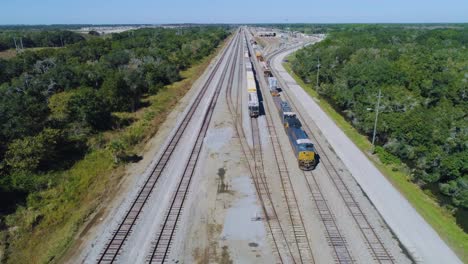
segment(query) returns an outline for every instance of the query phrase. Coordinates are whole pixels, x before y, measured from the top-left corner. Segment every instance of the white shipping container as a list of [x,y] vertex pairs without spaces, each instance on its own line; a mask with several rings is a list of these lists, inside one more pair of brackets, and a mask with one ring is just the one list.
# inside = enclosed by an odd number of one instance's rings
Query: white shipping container
[[277,87],[277,79],[274,77],[270,77],[268,78],[269,84],[269,86],[270,90],[274,90],[277,89],[278,85]]
[[247,71],[247,89],[248,93],[256,93],[257,88],[256,85],[254,76],[252,71]]

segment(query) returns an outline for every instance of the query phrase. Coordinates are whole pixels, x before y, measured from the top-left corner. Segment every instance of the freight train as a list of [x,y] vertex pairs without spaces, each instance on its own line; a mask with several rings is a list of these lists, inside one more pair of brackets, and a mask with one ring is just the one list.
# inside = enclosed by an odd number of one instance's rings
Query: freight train
[[[283,101],[279,92],[277,79],[272,75],[270,69],[266,68],[270,74],[263,76],[268,80],[269,89],[279,113],[283,125],[298,162],[299,168],[303,170],[314,170],[318,163],[318,156],[314,147],[313,143],[309,138],[306,132],[303,130],[302,125],[296,114],[287,101]],[[264,61],[263,57],[251,39],[251,43],[257,59],[260,63]],[[269,66],[266,62],[262,67],[265,71],[265,66]],[[253,74],[250,70],[252,74],[253,84],[255,84]]]

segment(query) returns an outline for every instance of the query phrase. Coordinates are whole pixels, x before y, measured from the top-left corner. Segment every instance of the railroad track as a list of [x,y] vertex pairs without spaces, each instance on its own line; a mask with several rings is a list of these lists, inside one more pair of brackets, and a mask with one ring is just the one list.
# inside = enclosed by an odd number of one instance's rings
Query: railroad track
[[[264,106],[268,131],[272,140],[272,144],[278,172],[280,177],[281,185],[281,189],[283,193],[289,218],[289,222],[287,226],[292,229],[291,236],[288,236],[288,245],[294,249],[290,251],[294,262],[303,263],[315,263],[315,261],[308,236],[307,236],[304,223],[303,218],[298,205],[296,195],[292,186],[289,172],[287,168],[286,164],[280,144],[278,140],[276,130],[272,123],[271,117],[267,111],[268,107],[265,103]],[[264,174],[263,165],[263,157],[261,153],[261,147],[257,119],[251,119],[252,124],[251,125],[254,149],[256,151],[260,149],[259,154],[255,155],[256,164],[261,164],[261,173],[260,177],[266,184],[267,180]],[[280,222],[275,211],[277,222],[280,223]],[[258,81],[260,90],[261,85]],[[260,156],[260,160],[256,158]],[[272,201],[271,197],[268,198]]]
[[[351,192],[333,163],[330,158],[328,152],[314,132],[319,131],[314,122],[314,126],[313,130],[308,122],[303,122],[304,127],[309,136],[314,140],[316,148],[319,151],[322,163],[328,176],[339,193],[342,200],[353,218],[365,240],[370,251],[375,261],[382,264],[395,263],[394,259],[385,246],[373,227],[354,196]],[[305,120],[298,108],[287,92],[288,89],[283,89],[283,93],[288,100],[297,112],[301,119]],[[306,177],[308,174],[313,180],[315,185],[318,187],[316,176],[313,172],[304,172]],[[276,79],[283,85],[280,87],[288,87],[280,78]],[[275,70],[271,67],[272,71],[275,72],[275,76],[279,76]],[[274,55],[270,57],[269,62],[274,56]]]
[[[234,61],[231,71],[230,80],[228,81],[228,85],[226,93],[226,101],[230,112],[234,120],[234,122],[236,133],[240,141],[243,153],[249,164],[249,169],[253,178],[255,188],[262,207],[263,217],[266,221],[267,227],[273,243],[273,254],[280,263],[294,263],[292,256],[291,250],[287,241],[285,233],[280,223],[275,209],[272,203],[269,189],[263,173],[263,161],[259,139],[258,128],[256,121],[251,120],[251,125],[253,129],[253,149],[250,149],[246,139],[242,124],[242,108],[239,108],[239,100],[241,96],[241,89],[238,87],[236,99],[236,108],[232,101],[232,87],[236,62]],[[239,77],[243,76],[245,70],[243,67],[239,67]]]
[[[291,178],[284,156],[283,150],[279,141],[277,132],[270,114],[266,114],[267,127],[270,135],[274,154],[278,171],[281,181],[281,185],[286,202],[289,216],[292,225],[295,243],[298,249],[300,263],[315,263],[315,261],[305,227],[303,217],[299,207],[294,189],[292,185]],[[268,107],[263,106],[267,110]],[[266,113],[270,111],[265,110]]]
[[[329,243],[333,250],[334,254],[335,262],[340,263],[354,263],[352,258],[345,239],[341,232],[338,228],[335,218],[330,209],[326,201],[320,188],[316,183],[312,184],[307,180],[309,190],[314,198],[313,200],[319,214],[321,222],[322,222],[325,228],[326,237]],[[259,82],[261,87],[266,87],[264,79],[260,79]],[[255,62],[255,68],[258,68],[258,64]],[[266,88],[262,90],[270,91]]]
[[[294,260],[299,263],[315,263],[315,261],[305,227],[303,217],[298,205],[296,195],[293,187],[292,186],[291,178],[277,134],[276,129],[271,118],[271,112],[266,109],[269,109],[267,104],[263,104],[265,111],[265,116],[267,124],[267,128],[270,136],[273,149],[273,153],[275,157],[278,174],[280,176],[281,186],[285,200],[293,235],[289,243],[295,246],[295,250],[297,250],[297,258]],[[258,129],[258,124],[251,127]],[[269,93],[268,93],[263,96],[269,96]],[[259,80],[259,90],[261,84]]]
[[[340,230],[339,230],[334,217],[320,189],[317,184],[311,185],[308,181],[308,188],[312,194],[314,203],[319,213],[320,219],[325,227],[326,235],[328,241],[333,250],[336,263],[352,263],[351,255],[348,249],[346,241]],[[273,121],[270,116],[270,118],[268,126],[272,137],[276,136],[277,141],[277,135],[276,130],[274,126]],[[279,142],[276,143],[278,149],[280,150],[274,152],[282,153],[281,148]],[[290,180],[289,181],[291,192],[294,192]],[[265,87],[261,81],[261,87]],[[289,196],[295,197],[295,194]],[[273,112],[273,116],[277,113]],[[296,207],[297,205],[297,199],[296,201]],[[301,244],[305,244],[303,241]],[[264,105],[268,107],[265,103]],[[302,227],[304,226],[302,222]],[[267,90],[268,93],[268,89],[263,89]],[[304,233],[304,235],[308,235]],[[309,247],[310,249],[310,242]],[[284,162],[284,156],[283,159]]]
[[[243,127],[242,110],[242,101],[241,90],[238,86],[236,99],[237,103],[235,107],[232,101],[232,79],[228,83],[228,87],[226,93],[226,100],[229,111],[234,120],[236,134],[239,139],[243,153],[249,165],[249,169],[253,179],[256,192],[262,206],[263,218],[267,220],[266,223],[273,243],[273,254],[280,263],[291,262],[289,248],[284,231],[277,218],[276,212],[271,202],[271,199],[268,187],[259,174],[263,171],[263,167],[259,169],[259,163],[254,162],[256,156],[258,160],[261,151],[256,153],[249,146],[247,142]],[[238,76],[240,77],[244,75],[245,67],[239,67]],[[234,78],[235,64],[234,62],[232,69],[231,79]],[[283,252],[284,248],[288,251]],[[243,54],[241,51],[241,59]],[[272,220],[272,215],[274,216]]]
[[[203,144],[203,141],[205,137],[214,112],[222,86],[226,76],[226,72],[223,72],[220,80],[217,85],[215,93],[211,99],[209,107],[205,113],[202,126],[197,135],[196,143],[192,149],[190,157],[187,163],[183,174],[180,180],[176,191],[173,196],[171,204],[167,212],[162,225],[153,244],[153,248],[148,258],[148,263],[162,263],[166,262],[169,255],[171,243],[173,241],[178,223],[179,223],[185,201],[187,197],[189,189]],[[239,44],[239,36],[236,36],[234,47],[234,50]],[[231,52],[227,61],[231,61],[234,51]]]
[[109,240],[100,256],[97,260],[98,263],[114,263],[119,255],[126,240],[135,226],[136,222],[162,173],[173,153],[184,132],[193,116],[201,101],[204,97],[208,88],[219,68],[227,52],[232,45],[233,41],[232,39],[229,44],[224,50],[201,90],[191,105],[180,124],[177,127],[169,142],[166,145],[162,153],[145,182],[138,192],[136,197],[132,202],[129,210],[128,210]]

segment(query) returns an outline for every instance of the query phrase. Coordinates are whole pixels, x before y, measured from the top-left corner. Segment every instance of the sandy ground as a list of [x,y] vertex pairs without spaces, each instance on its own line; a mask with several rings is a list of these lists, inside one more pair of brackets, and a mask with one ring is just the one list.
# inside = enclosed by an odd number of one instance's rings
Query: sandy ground
[[[261,215],[261,210],[246,160],[242,153],[239,139],[236,134],[233,120],[227,108],[225,82],[207,135],[204,141],[204,145],[200,163],[194,180],[194,185],[188,198],[189,203],[181,221],[187,224],[181,226],[171,250],[171,260],[179,260],[184,263],[248,263],[274,263],[264,223],[256,218]],[[234,97],[238,89],[246,90],[245,81],[237,69],[234,76],[233,91]],[[243,109],[244,120],[249,120],[247,111]],[[247,100],[246,94],[242,93],[242,100]],[[240,63],[236,63],[236,67],[244,67]]]
[[[414,260],[419,263],[462,263],[435,232],[403,197],[373,165],[367,158],[336,125],[320,108],[316,102],[302,90],[289,75],[281,64],[285,56],[293,52],[291,50],[282,54],[273,59],[273,66],[280,75],[282,80],[287,84],[287,91],[301,107],[301,111],[306,114],[309,123],[316,129],[323,140],[336,154],[331,155],[342,171],[347,185],[350,186],[361,205],[372,203],[375,206],[362,206],[370,219],[378,229],[379,233],[386,241],[393,240],[388,229],[390,228],[409,252]],[[396,252],[395,246],[392,246],[393,255],[398,263],[402,262],[405,258]],[[322,186],[330,185],[325,177],[317,177]],[[328,201],[333,201],[332,197],[337,195],[331,188],[329,192],[325,192],[330,196]],[[374,208],[378,210],[379,215],[376,213]],[[337,219],[344,219],[344,216]]]

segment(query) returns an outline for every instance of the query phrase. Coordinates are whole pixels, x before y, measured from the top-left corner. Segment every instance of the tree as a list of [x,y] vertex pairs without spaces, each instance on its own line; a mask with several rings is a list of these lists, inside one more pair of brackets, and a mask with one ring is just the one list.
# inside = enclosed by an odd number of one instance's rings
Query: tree
[[116,68],[120,66],[128,64],[130,60],[130,56],[128,52],[126,51],[121,50],[117,50],[111,52],[104,56],[103,56],[101,60],[103,64],[110,68]]
[[130,111],[135,102],[134,94],[125,80],[123,73],[117,73],[107,76],[99,92],[103,99],[107,102],[109,106],[112,111]]
[[125,148],[125,144],[120,140],[115,140],[111,141],[108,147],[112,153],[114,159],[114,163],[116,164],[122,161],[122,159],[124,159],[126,155]]
[[15,140],[8,145],[8,149],[5,156],[5,160],[7,165],[13,168],[13,170],[20,171],[36,171],[42,163],[45,163],[54,159],[58,145],[62,140],[63,135],[59,130],[53,129],[46,129],[36,136],[30,136]]
[[33,89],[34,88],[23,90],[26,88],[20,87],[15,88],[11,87],[6,87],[0,90],[0,138],[8,141],[14,139],[30,135],[33,135],[41,131],[47,121],[47,117],[49,110],[44,96]]
[[68,101],[68,107],[70,122],[76,121],[81,123],[92,127],[93,129],[102,130],[109,128],[111,123],[111,114],[108,106],[101,96],[94,89],[90,88],[80,88],[74,93],[73,93]]

